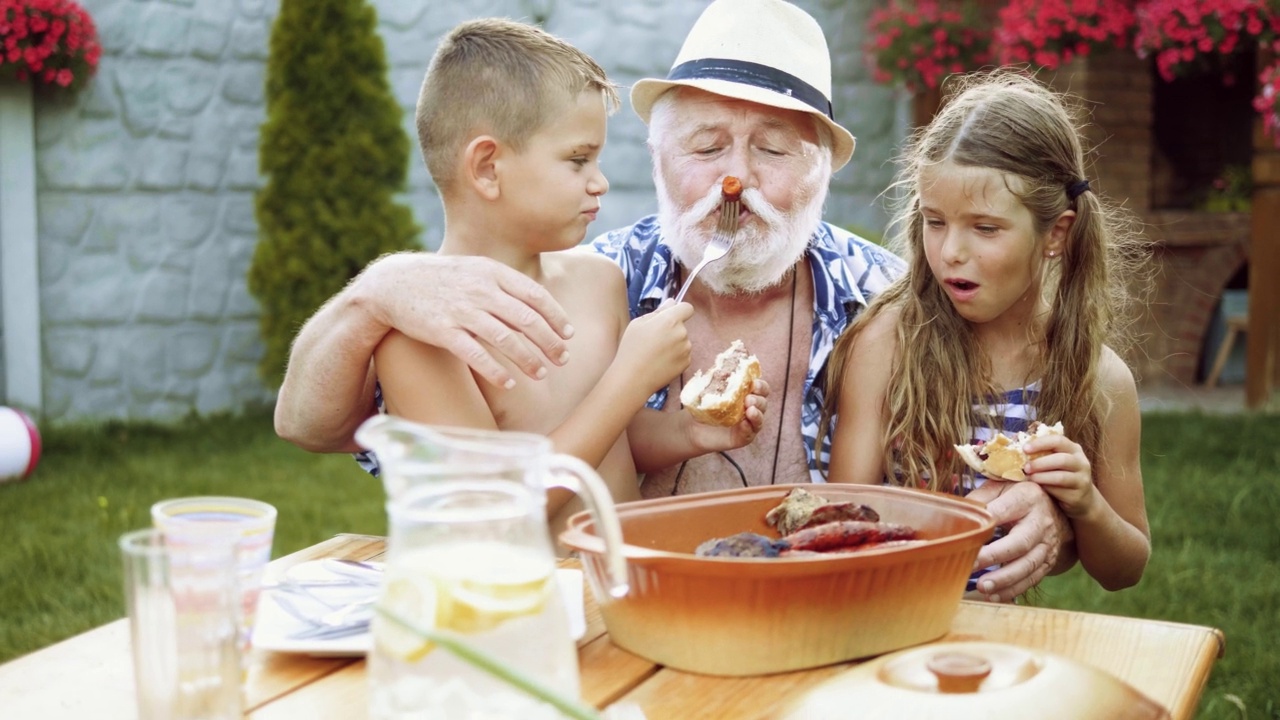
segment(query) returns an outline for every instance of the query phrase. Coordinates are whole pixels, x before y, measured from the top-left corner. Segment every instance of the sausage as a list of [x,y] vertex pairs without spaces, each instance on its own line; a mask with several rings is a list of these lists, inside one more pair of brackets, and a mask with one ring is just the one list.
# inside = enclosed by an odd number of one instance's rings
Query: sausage
[[739,179],[733,176],[726,176],[722,183],[722,193],[724,200],[730,201],[739,200],[743,190],[742,185]]
[[916,538],[917,534],[915,529],[908,526],[892,523],[848,520],[825,523],[824,524],[804,529],[783,537],[782,541],[788,545],[790,550],[797,551],[810,550],[820,552],[854,547],[870,543],[877,543],[900,540],[911,540]]

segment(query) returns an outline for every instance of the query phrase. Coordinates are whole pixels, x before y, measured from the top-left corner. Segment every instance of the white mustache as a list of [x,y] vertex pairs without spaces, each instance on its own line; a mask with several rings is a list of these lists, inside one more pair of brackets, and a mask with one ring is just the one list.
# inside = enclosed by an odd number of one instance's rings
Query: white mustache
[[[769,203],[762,192],[755,188],[744,188],[741,197],[743,206],[760,219],[767,226],[771,228],[779,227],[785,220],[784,214]],[[699,218],[704,221],[708,221],[714,226],[716,220],[712,218],[712,214],[720,208],[723,200],[722,190],[718,186],[712,188],[705,196],[697,201],[683,214],[687,217]]]

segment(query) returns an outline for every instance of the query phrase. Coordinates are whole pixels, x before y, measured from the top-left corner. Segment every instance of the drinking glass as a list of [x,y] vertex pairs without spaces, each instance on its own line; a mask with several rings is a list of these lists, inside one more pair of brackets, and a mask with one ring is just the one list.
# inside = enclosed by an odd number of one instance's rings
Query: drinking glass
[[237,629],[238,603],[236,549],[234,543],[208,538],[204,543],[171,544],[160,530],[148,529],[125,533],[119,541],[124,563],[125,593],[130,623],[135,682],[140,720],[234,720],[242,717],[241,656]]
[[210,537],[234,542],[236,549],[240,611],[237,625],[243,659],[247,663],[263,573],[270,559],[277,511],[271,504],[255,500],[235,497],[203,496],[162,500],[151,507],[152,523],[174,544],[198,544],[207,542]]

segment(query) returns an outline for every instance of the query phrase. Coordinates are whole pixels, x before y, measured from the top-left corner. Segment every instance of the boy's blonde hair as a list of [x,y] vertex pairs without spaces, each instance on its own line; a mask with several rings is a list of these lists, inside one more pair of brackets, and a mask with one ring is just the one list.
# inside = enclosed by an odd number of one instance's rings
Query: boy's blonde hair
[[518,151],[546,122],[585,91],[599,91],[611,112],[619,106],[618,94],[601,67],[591,57],[566,42],[534,26],[501,18],[486,18],[461,23],[442,40],[430,64],[419,95],[415,119],[422,154],[435,184],[443,192],[456,180],[458,154],[478,134],[489,134]]
[[[1043,242],[1057,218],[1069,208],[1076,212],[1059,262],[1049,262],[1041,291],[1050,313],[1029,330],[1029,339],[1040,350],[1030,380],[1040,379],[1035,416],[1048,422],[1060,421],[1096,464],[1106,399],[1097,391],[1098,368],[1104,343],[1122,353],[1131,296],[1148,247],[1131,215],[1110,204],[1092,189],[1071,198],[1067,190],[1088,177],[1077,119],[1080,113],[1060,96],[1021,72],[1007,69],[956,78],[936,119],[914,134],[903,153],[891,200],[896,211],[889,232],[910,268],[837,341],[827,372],[828,395],[820,431],[826,434],[838,403],[845,360],[863,325],[886,308],[898,310],[897,353],[885,400],[885,476],[915,484],[927,477],[929,489],[951,491],[962,466],[951,446],[969,442],[976,423],[991,422],[975,415],[974,404],[1000,395],[991,382],[992,368],[969,323],[960,316],[932,274],[923,249],[923,223],[919,208],[920,177],[927,168],[942,163],[992,169],[1006,176],[1006,186],[1032,213],[1035,242]],[[1002,430],[1003,418],[997,418],[993,430]]]

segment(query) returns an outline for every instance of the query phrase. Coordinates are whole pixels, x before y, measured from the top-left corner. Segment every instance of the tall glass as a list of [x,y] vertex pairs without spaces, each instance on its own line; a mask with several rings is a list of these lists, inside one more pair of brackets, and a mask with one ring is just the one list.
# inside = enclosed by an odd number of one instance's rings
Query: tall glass
[[123,554],[126,603],[129,617],[139,715],[140,720],[237,720],[242,717],[240,649],[237,632],[238,604],[237,569],[234,543],[212,539],[203,543],[171,544],[159,530],[149,529],[126,533],[118,541]]
[[[529,492],[522,483],[490,477],[481,469],[438,474],[433,482],[410,489],[388,503],[389,535],[387,567],[379,603],[385,610],[415,626],[447,635],[573,700],[579,697],[577,653],[555,583],[555,561],[545,521],[545,496]],[[367,662],[373,720],[420,718],[561,718],[559,711],[469,663],[393,620],[378,614],[373,620],[373,647]]]
[[271,555],[277,511],[272,505],[257,500],[235,497],[200,496],[164,500],[154,504],[151,509],[153,524],[166,535],[172,544],[205,543],[209,537],[232,542],[236,548],[240,609],[238,625],[242,655],[247,664],[263,574]]

